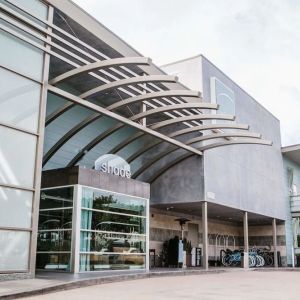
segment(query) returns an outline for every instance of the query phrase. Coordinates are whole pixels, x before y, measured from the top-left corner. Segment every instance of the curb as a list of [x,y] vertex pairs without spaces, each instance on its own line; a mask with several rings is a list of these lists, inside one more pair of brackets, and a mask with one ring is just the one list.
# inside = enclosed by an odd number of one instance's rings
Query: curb
[[67,282],[50,286],[46,286],[30,290],[12,293],[0,296],[0,300],[16,299],[20,298],[33,296],[46,294],[61,291],[96,285],[118,282],[142,279],[161,277],[166,277],[196,275],[216,274],[228,272],[225,270],[191,270],[189,271],[173,271],[153,272],[138,274],[115,275],[103,277],[94,278],[90,279],[85,279]]

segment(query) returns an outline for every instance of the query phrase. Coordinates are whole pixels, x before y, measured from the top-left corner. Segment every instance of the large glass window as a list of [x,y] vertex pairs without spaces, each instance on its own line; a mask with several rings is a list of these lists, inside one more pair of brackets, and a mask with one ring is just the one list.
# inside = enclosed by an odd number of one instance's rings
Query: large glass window
[[38,128],[39,100],[40,101],[41,86],[38,84],[3,68],[0,68],[0,122],[19,127],[26,130],[37,132]]
[[111,192],[103,191],[90,188],[83,188],[82,197],[81,224],[80,247],[80,271],[94,271],[106,269],[140,269],[145,268],[146,250],[146,200],[141,198],[132,197]]
[[[10,34],[0,30],[0,54],[1,52],[0,61],[1,65],[18,72],[31,78],[38,80],[42,80],[43,60],[43,51],[15,37]],[[30,63],[30,68],[29,65],[29,61]]]
[[28,267],[29,251],[30,236],[30,232],[5,230],[0,230],[0,271],[27,271]]
[[45,189],[41,191],[39,219],[38,239],[37,248],[37,269],[55,270],[70,271],[71,268],[70,263],[72,244],[72,227],[73,205],[73,187],[67,187],[63,188]]
[[32,206],[32,202],[33,192],[3,187],[0,186],[0,227],[28,228],[32,227],[31,226]]
[[39,0],[10,0],[10,2],[18,7],[33,14],[39,18],[43,20],[46,20],[47,18],[47,13],[48,9],[46,5]]
[[0,137],[1,135],[0,144],[0,183],[32,188],[34,183],[35,154],[36,150],[36,144],[37,138],[35,136],[12,129],[4,127],[0,125]]

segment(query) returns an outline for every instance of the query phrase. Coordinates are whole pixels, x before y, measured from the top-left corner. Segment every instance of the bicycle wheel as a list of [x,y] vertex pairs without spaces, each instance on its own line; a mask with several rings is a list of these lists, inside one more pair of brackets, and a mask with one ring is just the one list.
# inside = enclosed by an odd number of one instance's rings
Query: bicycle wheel
[[272,266],[274,262],[272,256],[271,256],[267,254],[265,256],[264,254],[265,265],[268,266]]
[[250,268],[255,267],[256,263],[256,260],[254,256],[253,255],[249,255],[249,266]]
[[260,267],[264,266],[264,260],[262,256],[258,255],[256,257],[256,267]]
[[223,266],[227,267],[230,266],[230,255],[227,254],[222,257],[222,262]]

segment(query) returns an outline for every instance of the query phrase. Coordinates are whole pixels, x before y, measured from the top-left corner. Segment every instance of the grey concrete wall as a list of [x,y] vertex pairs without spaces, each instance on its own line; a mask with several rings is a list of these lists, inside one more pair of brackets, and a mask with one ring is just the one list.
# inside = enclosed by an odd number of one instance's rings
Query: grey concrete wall
[[174,166],[166,172],[155,181],[151,185],[151,197],[150,203],[153,204],[178,203],[187,202],[195,202],[203,200],[204,194],[203,159],[200,157],[193,156]]
[[[211,90],[210,83],[211,77],[216,77],[235,93],[236,122],[249,124],[251,132],[261,133],[265,139],[273,140],[273,147],[257,145],[235,145],[212,149],[205,152],[203,165],[204,171],[204,186],[205,194],[212,191],[215,195],[215,199],[207,199],[212,202],[280,219],[286,219],[286,209],[284,197],[283,170],[281,151],[280,122],[276,118],[227,76],[210,62],[202,56],[197,56],[190,59],[180,61],[162,67],[166,72],[178,75],[180,80],[190,88],[199,89],[202,93],[204,101],[211,102]],[[173,186],[180,183],[176,176],[180,174],[179,170],[173,168],[166,178],[162,178],[156,185],[161,184],[160,190],[165,189],[165,197],[160,201],[166,201],[171,193],[165,183],[172,178]],[[184,183],[181,187],[186,191],[187,195],[193,192],[194,187],[189,186],[187,189]],[[198,173],[191,173],[187,176],[197,177]],[[187,201],[186,198],[177,201]],[[158,195],[155,189],[153,194]]]
[[262,134],[264,138],[273,141],[273,146],[249,145],[237,145],[218,148],[206,151],[204,155],[205,192],[214,192],[216,196],[213,202],[280,219],[286,219],[286,210],[285,201],[283,193],[284,189],[283,180],[283,166],[281,152],[281,147],[280,124],[277,119],[234,82],[217,68],[213,64],[203,57],[202,62],[203,93],[204,99],[210,100],[210,78],[215,77],[235,92],[236,122],[249,124],[251,132],[258,132]]

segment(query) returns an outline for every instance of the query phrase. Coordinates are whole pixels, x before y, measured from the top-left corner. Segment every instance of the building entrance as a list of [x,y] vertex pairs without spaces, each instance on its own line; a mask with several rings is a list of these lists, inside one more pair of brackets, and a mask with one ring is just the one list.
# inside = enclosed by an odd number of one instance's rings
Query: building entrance
[[[126,270],[147,269],[148,265],[148,212],[147,185],[133,180],[99,172],[85,169],[81,172],[81,168],[77,167],[68,171],[64,169],[44,173],[44,186],[52,184],[55,172],[59,182],[75,183],[67,186],[46,187],[42,188],[40,211],[37,256],[37,269],[52,271],[82,272],[108,270]],[[119,182],[119,186],[112,191],[107,190],[105,183],[111,183],[115,180]],[[133,195],[124,194],[130,184],[136,185]],[[97,178],[95,186],[87,186],[89,178]],[[62,173],[71,173],[75,180],[70,178],[57,176]],[[92,171],[92,177],[84,176]],[[139,184],[143,188],[138,189]],[[74,178],[74,169],[76,175]]]

